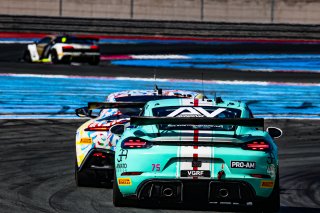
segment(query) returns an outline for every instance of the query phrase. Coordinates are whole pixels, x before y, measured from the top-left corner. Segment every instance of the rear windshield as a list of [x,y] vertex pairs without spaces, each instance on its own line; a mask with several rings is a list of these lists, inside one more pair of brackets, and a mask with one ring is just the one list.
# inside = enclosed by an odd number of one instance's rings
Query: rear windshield
[[115,98],[116,101],[123,102],[146,102],[154,100],[169,99],[175,99],[178,97],[174,96],[163,96],[153,95],[150,95],[146,96],[127,96],[123,97]]
[[[160,107],[152,109],[153,116],[160,117],[194,117],[225,118],[240,118],[241,114],[241,110],[237,109],[221,107],[207,106],[196,107],[190,106],[171,106],[169,107]],[[174,130],[172,129],[187,130],[199,129],[206,130],[230,131],[233,131],[235,127],[232,125],[188,125],[182,124],[184,125],[168,124],[163,124],[159,125],[159,129]]]
[[93,39],[87,38],[70,37],[58,37],[56,40],[57,43],[65,43],[82,44],[86,44],[90,45],[98,43],[97,42],[97,41]]
[[[146,102],[154,100],[166,99],[170,99],[177,98],[176,96],[160,96],[152,95],[146,96],[127,96],[123,97],[115,98],[116,102]],[[143,108],[122,108],[117,110],[121,112],[121,116],[120,117],[124,117],[137,116],[139,115],[142,109]],[[111,120],[114,119],[119,119],[119,116],[120,115],[114,115],[107,117],[107,118]],[[103,109],[100,115],[103,114],[108,114],[109,110],[110,109]]]

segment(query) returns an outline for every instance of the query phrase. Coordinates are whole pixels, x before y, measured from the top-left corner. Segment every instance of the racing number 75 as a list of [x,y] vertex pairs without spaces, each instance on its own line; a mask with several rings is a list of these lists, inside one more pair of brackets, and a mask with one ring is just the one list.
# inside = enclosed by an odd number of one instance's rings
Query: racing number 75
[[152,171],[160,171],[160,164],[152,164]]

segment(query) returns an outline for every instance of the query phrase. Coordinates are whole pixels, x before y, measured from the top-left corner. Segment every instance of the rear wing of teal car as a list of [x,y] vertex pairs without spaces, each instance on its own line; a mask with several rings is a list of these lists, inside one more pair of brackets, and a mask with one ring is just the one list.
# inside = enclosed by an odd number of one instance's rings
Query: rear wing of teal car
[[179,125],[183,124],[198,125],[232,125],[236,126],[257,127],[264,128],[264,119],[262,118],[219,118],[197,117],[149,117],[133,116],[135,117],[131,117],[130,123],[137,126],[146,125],[167,124],[175,124]]
[[101,109],[118,108],[143,108],[146,103],[147,102],[89,102],[88,105],[88,110]]
[[88,117],[95,118],[99,115],[94,115],[92,114],[92,110],[98,109],[102,109],[121,108],[143,108],[146,103],[147,102],[89,102],[87,107],[85,107],[79,108],[75,110],[76,115],[80,117]]

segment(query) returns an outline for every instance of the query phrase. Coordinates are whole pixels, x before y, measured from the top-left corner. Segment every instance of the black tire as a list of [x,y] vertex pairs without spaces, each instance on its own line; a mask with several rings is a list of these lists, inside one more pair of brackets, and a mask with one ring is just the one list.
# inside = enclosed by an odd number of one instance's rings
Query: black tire
[[266,213],[278,212],[280,209],[280,194],[279,177],[279,171],[278,169],[277,173],[274,187],[270,197],[262,201],[258,204],[259,209],[263,212]]
[[28,63],[31,63],[32,62],[31,57],[31,55],[29,51],[30,50],[26,50],[23,55],[23,60]]
[[90,184],[90,182],[84,173],[83,175],[83,172],[79,172],[78,170],[77,161],[75,161],[75,181],[77,186],[82,187],[89,186]]
[[65,64],[71,64],[71,57],[67,56],[65,56],[61,59],[60,63]]
[[92,60],[91,58],[88,63],[91,65],[98,65],[100,62],[100,56],[94,56],[93,58],[92,56]]
[[122,194],[119,189],[115,172],[114,173],[113,190],[113,203],[115,207],[125,207],[130,205],[128,204],[130,204],[128,199],[124,198]]
[[53,64],[59,64],[60,62],[58,58],[58,54],[57,54],[56,50],[52,50],[50,54],[51,56],[51,60]]

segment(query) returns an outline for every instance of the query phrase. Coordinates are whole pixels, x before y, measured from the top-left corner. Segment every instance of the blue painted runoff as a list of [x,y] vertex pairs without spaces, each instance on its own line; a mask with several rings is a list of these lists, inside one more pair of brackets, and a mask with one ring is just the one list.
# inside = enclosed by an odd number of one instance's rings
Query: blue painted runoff
[[320,72],[320,54],[191,54],[187,54],[185,59],[140,59],[118,60],[113,60],[111,63],[115,65],[122,66],[157,67],[193,68],[202,69],[229,69],[243,71],[270,71],[291,72],[295,71],[302,72]]
[[[87,105],[87,102],[94,101],[104,101],[106,96],[113,92],[125,90],[140,89],[150,89],[154,88],[154,84],[153,80],[139,80],[86,78],[52,77],[4,76],[0,76],[0,118],[62,118],[77,118],[74,113],[74,109]],[[258,117],[275,118],[313,118],[320,119],[320,88],[319,84],[314,85],[288,85],[261,83],[225,82],[204,82],[202,87],[202,82],[166,81],[157,81],[158,86],[164,89],[180,89],[201,91],[204,89],[206,95],[213,99],[215,92],[224,99],[239,100],[246,102]]]

